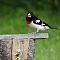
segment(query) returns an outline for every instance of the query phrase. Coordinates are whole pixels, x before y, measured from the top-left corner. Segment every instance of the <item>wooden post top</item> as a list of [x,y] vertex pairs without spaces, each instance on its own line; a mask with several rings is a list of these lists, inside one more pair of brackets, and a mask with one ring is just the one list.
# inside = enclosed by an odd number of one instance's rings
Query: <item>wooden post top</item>
[[35,34],[30,33],[28,34],[12,34],[0,35],[0,40],[3,39],[1,40],[5,39],[3,40],[9,39],[7,40],[16,39],[20,39],[18,40],[25,39],[39,39],[44,38],[48,38],[48,33],[36,33],[38,34],[34,33]]

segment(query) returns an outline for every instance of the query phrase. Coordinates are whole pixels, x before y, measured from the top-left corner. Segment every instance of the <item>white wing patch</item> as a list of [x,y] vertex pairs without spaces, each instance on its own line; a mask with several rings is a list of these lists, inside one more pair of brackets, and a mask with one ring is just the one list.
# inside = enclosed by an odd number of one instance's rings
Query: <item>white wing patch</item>
[[38,23],[41,21],[39,20],[34,21],[37,23]]
[[45,25],[43,22],[42,25]]

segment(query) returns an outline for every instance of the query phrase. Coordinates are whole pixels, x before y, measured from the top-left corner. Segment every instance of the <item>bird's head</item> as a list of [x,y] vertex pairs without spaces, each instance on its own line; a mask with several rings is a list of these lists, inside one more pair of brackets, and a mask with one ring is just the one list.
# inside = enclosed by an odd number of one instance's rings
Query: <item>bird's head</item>
[[26,20],[27,24],[31,24],[32,20],[33,20],[33,16],[34,16],[32,12],[28,12],[26,16]]

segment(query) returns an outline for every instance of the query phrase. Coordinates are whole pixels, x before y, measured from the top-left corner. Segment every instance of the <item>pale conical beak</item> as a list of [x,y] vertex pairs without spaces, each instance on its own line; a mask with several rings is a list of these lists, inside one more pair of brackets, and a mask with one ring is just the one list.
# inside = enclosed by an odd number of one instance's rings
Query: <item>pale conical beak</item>
[[29,12],[28,17],[31,17],[31,14]]

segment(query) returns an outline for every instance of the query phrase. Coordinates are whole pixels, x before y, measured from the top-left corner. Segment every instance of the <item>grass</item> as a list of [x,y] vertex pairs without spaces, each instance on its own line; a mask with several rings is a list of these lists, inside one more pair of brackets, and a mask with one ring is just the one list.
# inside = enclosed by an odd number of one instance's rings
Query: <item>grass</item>
[[[25,17],[27,10],[26,10],[22,8],[17,8],[15,9],[14,7],[14,9],[4,6],[2,8],[1,6],[0,13],[1,11],[0,16],[0,34],[15,34],[13,33],[18,34],[23,33],[21,34],[26,33],[27,33],[35,31],[36,30],[31,29],[33,28],[28,27],[28,26],[25,22]],[[60,31],[58,30],[47,30],[43,32],[47,32],[49,34],[49,38],[47,39],[42,39],[36,40],[35,45],[35,60],[60,60]],[[54,27],[55,27],[59,28],[60,26],[60,20],[59,22],[60,17],[59,14],[53,15],[51,13],[44,11],[37,11],[35,10],[34,12],[36,16],[37,16],[42,19],[42,20],[46,22],[50,25]]]
[[[49,38],[44,40],[40,39],[41,40],[36,40],[35,47],[36,51],[35,49],[35,60],[60,60],[60,56],[59,58],[60,54],[60,46],[59,48],[60,42],[60,32],[59,34],[60,31],[56,32],[58,31],[56,31],[52,30],[48,32],[49,36]],[[53,33],[51,32],[53,31]],[[37,47],[37,48],[36,49],[36,47]]]

